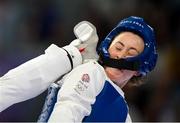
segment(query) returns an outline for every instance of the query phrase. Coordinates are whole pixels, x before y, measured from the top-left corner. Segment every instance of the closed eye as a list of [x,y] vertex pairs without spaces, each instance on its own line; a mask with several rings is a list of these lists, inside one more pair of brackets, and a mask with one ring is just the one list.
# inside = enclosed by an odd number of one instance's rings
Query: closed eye
[[117,42],[116,45],[116,50],[120,51],[121,50],[123,49],[124,45],[123,43],[119,42]]
[[132,47],[129,49],[129,52],[134,55],[138,55],[140,53],[136,48]]
[[121,51],[122,49],[123,48],[117,47],[116,46],[116,50]]
[[[129,48],[128,49],[128,56],[136,56],[140,53],[136,48],[132,47],[131,47]],[[118,41],[116,45],[116,50],[121,51],[125,46],[122,42]]]
[[128,55],[131,56],[137,56],[139,54],[137,50],[135,49],[131,49],[131,47],[128,51]]

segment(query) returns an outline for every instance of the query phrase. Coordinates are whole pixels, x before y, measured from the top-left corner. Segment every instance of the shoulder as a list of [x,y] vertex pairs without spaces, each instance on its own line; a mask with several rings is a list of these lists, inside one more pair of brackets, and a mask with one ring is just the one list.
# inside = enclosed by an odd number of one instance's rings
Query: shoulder
[[97,61],[93,60],[91,61],[90,61],[81,65],[80,65],[77,67],[76,68],[80,67],[78,68],[85,68],[89,67],[88,71],[89,70],[91,70],[96,68],[103,69],[103,68]]
[[92,81],[105,81],[107,78],[106,74],[103,67],[97,62],[95,61],[90,61],[88,62],[83,64],[76,67],[67,75],[66,79],[68,78],[79,79],[85,76],[86,76],[90,77]]
[[[68,83],[68,86],[71,85],[75,87],[75,90],[79,90],[80,87],[82,89],[80,90],[86,91],[90,94],[91,93],[92,95],[92,92],[97,95],[102,89],[107,78],[106,74],[105,73],[104,68],[95,61],[90,61],[90,62],[80,65],[75,68],[68,74],[64,78],[64,82],[63,86],[67,85]],[[77,86],[78,88],[78,89],[76,88]]]
[[102,75],[102,76],[106,76],[105,73],[104,69],[98,62],[93,60],[94,61],[90,61],[81,65],[80,65],[73,69],[70,73],[84,73],[95,74],[96,73],[97,74],[98,73]]

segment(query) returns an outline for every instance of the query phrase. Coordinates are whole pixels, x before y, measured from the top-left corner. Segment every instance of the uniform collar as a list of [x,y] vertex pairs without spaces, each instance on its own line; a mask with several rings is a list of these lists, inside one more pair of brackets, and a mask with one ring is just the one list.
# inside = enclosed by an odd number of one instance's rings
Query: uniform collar
[[117,90],[120,95],[124,98],[124,93],[122,89],[118,86],[111,80],[107,77],[108,82]]

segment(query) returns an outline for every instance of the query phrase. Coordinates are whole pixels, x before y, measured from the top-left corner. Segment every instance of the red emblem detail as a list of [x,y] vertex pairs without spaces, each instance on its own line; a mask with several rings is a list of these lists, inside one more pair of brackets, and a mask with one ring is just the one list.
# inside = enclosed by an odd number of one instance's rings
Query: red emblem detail
[[88,74],[83,74],[82,78],[80,79],[85,82],[89,82],[90,80],[90,78]]

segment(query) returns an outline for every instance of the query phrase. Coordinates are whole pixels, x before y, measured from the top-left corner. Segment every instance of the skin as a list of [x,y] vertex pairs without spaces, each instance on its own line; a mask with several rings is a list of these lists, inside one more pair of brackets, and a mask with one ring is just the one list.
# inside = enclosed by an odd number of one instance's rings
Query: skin
[[[136,34],[135,34],[131,32],[123,32],[121,33],[115,37],[110,46],[108,50],[110,54],[110,57],[115,59],[119,59],[123,58],[132,57],[139,55],[144,49],[144,42],[142,38]],[[129,80],[134,76],[138,76],[138,71],[124,70],[125,69],[120,70],[115,68],[107,67],[105,67],[105,71],[108,77],[116,84],[120,87],[123,88]]]

